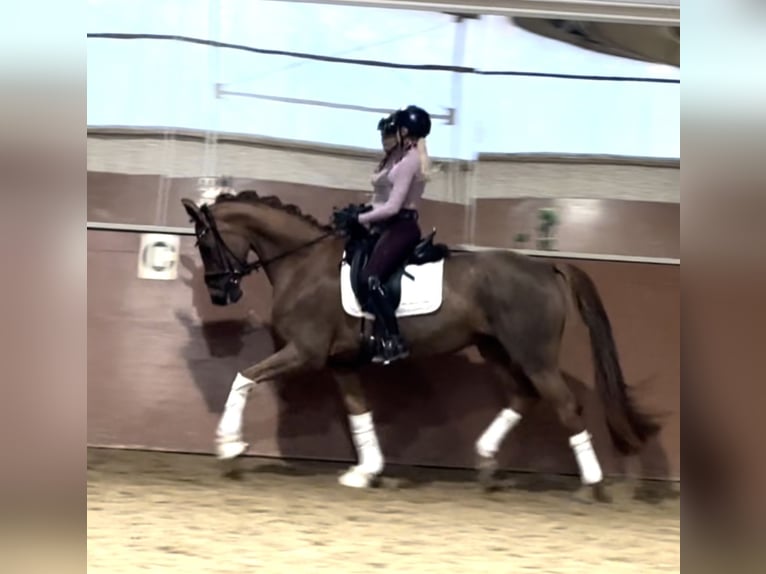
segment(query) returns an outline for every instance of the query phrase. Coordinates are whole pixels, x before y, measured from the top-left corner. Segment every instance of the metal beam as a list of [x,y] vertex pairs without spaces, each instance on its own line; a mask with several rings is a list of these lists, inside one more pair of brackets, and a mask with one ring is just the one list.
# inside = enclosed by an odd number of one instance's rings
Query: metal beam
[[672,26],[680,25],[680,5],[679,0],[435,0],[294,0],[300,2],[427,11],[470,15],[475,14],[498,15],[517,17],[546,18]]
[[[393,110],[386,108],[380,108],[313,100],[269,95],[238,91],[231,91],[223,89],[223,84],[215,83],[215,97],[229,96],[250,98],[277,102],[337,109],[341,109],[364,112],[385,114],[386,115],[390,114]],[[447,114],[431,114],[432,118],[445,120],[448,125],[454,124],[454,109],[447,108]]]

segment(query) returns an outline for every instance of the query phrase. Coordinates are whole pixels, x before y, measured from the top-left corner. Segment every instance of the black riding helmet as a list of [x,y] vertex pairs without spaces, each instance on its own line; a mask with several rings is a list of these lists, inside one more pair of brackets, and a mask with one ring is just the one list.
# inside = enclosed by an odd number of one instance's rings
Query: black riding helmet
[[395,135],[397,131],[397,127],[394,121],[394,115],[393,113],[388,116],[384,117],[379,120],[377,129],[380,131],[382,136],[390,136]]
[[405,108],[400,109],[393,114],[396,128],[407,128],[408,136],[416,138],[425,138],[430,134],[431,126],[431,118],[427,111],[417,106],[410,105]]

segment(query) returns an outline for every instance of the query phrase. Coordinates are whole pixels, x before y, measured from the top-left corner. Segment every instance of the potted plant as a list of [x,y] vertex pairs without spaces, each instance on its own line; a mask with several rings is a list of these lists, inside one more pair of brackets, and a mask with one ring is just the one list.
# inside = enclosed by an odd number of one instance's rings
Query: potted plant
[[514,238],[514,246],[518,249],[522,249],[529,240],[529,235],[525,233],[517,233]]
[[558,216],[554,208],[541,208],[538,213],[539,219],[537,245],[539,250],[555,250],[555,237],[554,230],[558,222]]

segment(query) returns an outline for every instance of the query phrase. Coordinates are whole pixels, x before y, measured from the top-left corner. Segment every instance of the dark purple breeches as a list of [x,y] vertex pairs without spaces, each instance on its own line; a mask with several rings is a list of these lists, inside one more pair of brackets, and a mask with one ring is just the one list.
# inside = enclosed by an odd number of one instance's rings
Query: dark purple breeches
[[383,232],[377,242],[365,268],[362,273],[362,280],[366,284],[370,276],[376,276],[380,279],[381,283],[385,282],[398,266],[402,264],[410,254],[421,238],[421,231],[416,219],[410,218],[404,219],[395,217],[393,221],[385,223]]

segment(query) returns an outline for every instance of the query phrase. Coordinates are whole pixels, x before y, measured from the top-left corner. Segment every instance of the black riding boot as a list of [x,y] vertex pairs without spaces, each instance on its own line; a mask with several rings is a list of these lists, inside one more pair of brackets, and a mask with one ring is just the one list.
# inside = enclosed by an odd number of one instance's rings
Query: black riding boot
[[371,361],[377,363],[388,364],[393,361],[407,357],[409,352],[399,332],[397,319],[395,313],[388,301],[377,276],[369,277],[369,288],[370,306],[376,317],[374,329],[376,336],[376,354]]

